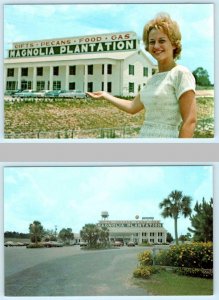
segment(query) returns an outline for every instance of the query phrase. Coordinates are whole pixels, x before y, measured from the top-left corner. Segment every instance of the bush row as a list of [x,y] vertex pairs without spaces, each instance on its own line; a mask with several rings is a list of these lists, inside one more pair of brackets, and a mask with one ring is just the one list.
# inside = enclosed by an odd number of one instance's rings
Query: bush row
[[175,270],[178,274],[183,275],[195,277],[206,278],[213,278],[213,269],[194,268],[178,268]]
[[133,275],[134,277],[149,278],[157,269],[158,267],[152,266],[154,262],[156,265],[173,267],[178,274],[196,277],[207,278],[213,278],[213,245],[210,241],[209,243],[200,243],[184,244],[176,246],[172,246],[167,250],[160,250],[153,259],[152,250],[147,250],[139,254],[138,255],[139,266],[134,270]]
[[185,244],[177,246],[172,246],[167,250],[163,250],[158,253],[155,258],[156,264],[161,265],[172,266],[177,267],[194,268],[213,269],[213,244],[209,242],[210,243],[199,243]]

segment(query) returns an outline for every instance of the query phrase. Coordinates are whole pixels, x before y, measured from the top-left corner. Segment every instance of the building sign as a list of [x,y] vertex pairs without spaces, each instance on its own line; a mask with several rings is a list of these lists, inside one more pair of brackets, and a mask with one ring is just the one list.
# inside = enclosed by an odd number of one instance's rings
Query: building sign
[[125,33],[117,33],[105,35],[94,35],[90,36],[78,37],[66,39],[59,39],[39,41],[34,41],[19,43],[13,43],[13,49],[9,50],[9,58],[32,57],[62,55],[76,54],[95,53],[105,52],[112,51],[121,51],[136,50],[138,46],[138,42],[137,38],[136,33],[132,32]]
[[100,221],[98,225],[104,227],[121,227],[119,228],[128,227],[163,227],[163,224],[158,221],[150,221],[152,222],[144,221],[114,221],[116,222],[110,221]]

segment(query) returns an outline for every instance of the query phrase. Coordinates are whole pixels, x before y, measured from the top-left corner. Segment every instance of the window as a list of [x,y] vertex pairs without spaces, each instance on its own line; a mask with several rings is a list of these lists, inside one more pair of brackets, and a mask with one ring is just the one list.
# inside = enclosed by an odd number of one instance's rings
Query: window
[[145,67],[143,69],[143,75],[144,77],[148,77],[148,69],[149,68]]
[[59,67],[57,66],[55,67],[53,67],[53,74],[54,76],[58,76],[59,74]]
[[154,75],[157,71],[158,70],[153,68],[152,71],[152,75]]
[[93,90],[93,82],[88,82],[88,92],[92,92]]
[[[112,74],[112,64],[107,64],[107,74]],[[102,74],[104,74],[104,64],[102,64]]]
[[150,243],[154,243],[154,239],[150,239]]
[[28,68],[21,68],[21,76],[28,76]]
[[43,67],[37,67],[37,76],[43,76]]
[[69,82],[69,90],[75,90],[75,82]]
[[53,90],[61,90],[61,81],[53,81]]
[[150,233],[150,236],[154,236],[155,234],[154,233]]
[[22,80],[21,83],[21,90],[30,89],[31,89],[32,83],[31,85],[31,81]]
[[129,82],[129,93],[134,93],[134,83],[133,82]]
[[158,236],[162,236],[164,234],[162,232],[158,232]]
[[146,232],[142,232],[142,236],[147,236],[147,233]]
[[88,73],[89,75],[93,75],[93,65],[88,65]]
[[158,242],[161,243],[164,241],[162,239],[158,239]]
[[111,93],[112,91],[112,82],[107,82],[107,92]]
[[[112,82],[107,82],[107,92],[110,92],[111,94],[112,90]],[[104,82],[102,82],[101,85],[101,89],[103,92],[104,88]]]
[[129,75],[134,75],[134,65],[129,65]]
[[76,75],[76,66],[75,65],[73,66],[69,66],[69,75]]
[[45,82],[43,81],[37,81],[37,91],[44,90],[45,88]]
[[16,83],[18,82],[14,81],[7,81],[6,84],[6,90],[15,90],[16,88]]
[[14,77],[14,68],[10,68],[8,69],[7,70],[7,77]]
[[107,74],[112,74],[112,64],[108,64],[107,67]]

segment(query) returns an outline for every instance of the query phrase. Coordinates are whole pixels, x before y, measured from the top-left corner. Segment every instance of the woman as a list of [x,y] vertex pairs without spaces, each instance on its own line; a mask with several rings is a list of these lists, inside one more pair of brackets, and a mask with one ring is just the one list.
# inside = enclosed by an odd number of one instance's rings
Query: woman
[[159,15],[144,26],[143,39],[147,51],[157,60],[158,66],[158,73],[154,74],[146,83],[144,87],[134,99],[133,101],[124,100],[113,96],[104,91],[89,93],[86,93],[94,99],[104,99],[109,101],[118,108],[130,114],[135,114],[145,108],[145,121],[141,129],[139,137],[146,138],[193,138],[196,121],[195,81],[191,72],[184,67],[175,63],[180,54],[181,50],[181,35],[177,23],[170,18],[169,15]]

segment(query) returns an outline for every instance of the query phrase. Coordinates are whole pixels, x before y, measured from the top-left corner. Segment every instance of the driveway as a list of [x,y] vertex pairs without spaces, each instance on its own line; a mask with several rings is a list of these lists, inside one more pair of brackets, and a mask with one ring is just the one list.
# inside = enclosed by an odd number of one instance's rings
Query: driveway
[[137,265],[137,253],[142,252],[144,248],[138,247],[132,248],[122,247],[118,249],[101,250],[97,251],[82,250],[78,247],[65,247],[61,248],[37,249],[28,249],[24,248],[20,249],[5,249],[5,295],[8,296],[143,296],[147,295],[146,290],[134,285],[132,279],[132,273]]

